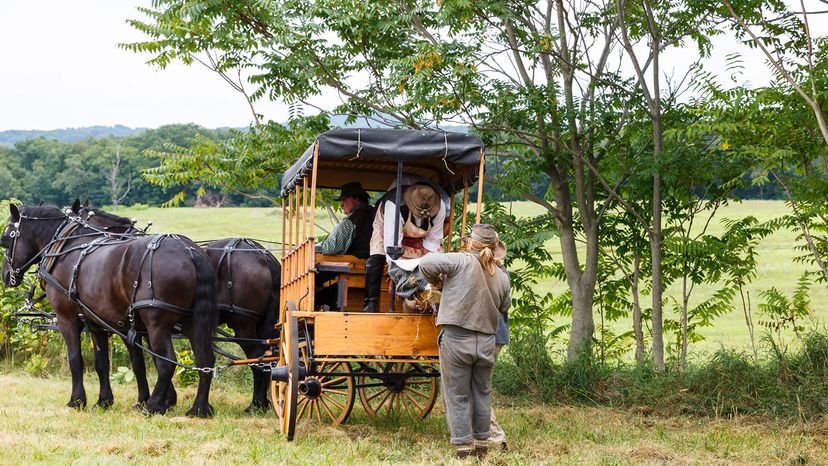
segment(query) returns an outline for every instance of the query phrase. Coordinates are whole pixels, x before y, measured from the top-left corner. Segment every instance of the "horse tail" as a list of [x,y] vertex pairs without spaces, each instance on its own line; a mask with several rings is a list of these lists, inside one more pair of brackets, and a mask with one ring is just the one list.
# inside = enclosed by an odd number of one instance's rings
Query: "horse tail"
[[212,339],[214,331],[218,324],[217,287],[216,273],[211,263],[204,253],[196,250],[192,257],[196,272],[196,278],[195,295],[193,303],[193,339],[192,344],[194,353],[200,353],[204,355],[214,355],[212,348]]
[[269,252],[265,252],[271,257],[266,257],[265,261],[270,272],[271,280],[271,284],[269,300],[265,317],[263,320],[263,327],[259,330],[263,338],[273,338],[276,336],[275,325],[278,321],[279,317],[280,288],[281,284],[281,265]]

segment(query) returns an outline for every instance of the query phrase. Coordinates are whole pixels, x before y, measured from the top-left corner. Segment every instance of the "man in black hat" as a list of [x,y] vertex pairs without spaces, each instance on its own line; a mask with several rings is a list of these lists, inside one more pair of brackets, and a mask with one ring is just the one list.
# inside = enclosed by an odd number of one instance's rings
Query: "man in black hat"
[[343,212],[348,216],[335,227],[326,240],[316,245],[316,252],[329,255],[348,254],[365,260],[369,255],[369,244],[371,239],[373,228],[374,211],[368,202],[369,196],[359,182],[350,182],[343,185],[339,196],[335,200],[339,201]]

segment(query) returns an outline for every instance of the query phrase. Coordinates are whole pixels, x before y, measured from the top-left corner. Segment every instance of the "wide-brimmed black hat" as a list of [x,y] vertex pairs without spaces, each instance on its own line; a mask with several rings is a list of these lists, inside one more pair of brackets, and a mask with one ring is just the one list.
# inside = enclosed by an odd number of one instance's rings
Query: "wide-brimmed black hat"
[[334,198],[337,202],[347,197],[352,197],[363,198],[367,199],[369,195],[363,188],[360,182],[348,182],[341,187],[341,191],[338,197]]

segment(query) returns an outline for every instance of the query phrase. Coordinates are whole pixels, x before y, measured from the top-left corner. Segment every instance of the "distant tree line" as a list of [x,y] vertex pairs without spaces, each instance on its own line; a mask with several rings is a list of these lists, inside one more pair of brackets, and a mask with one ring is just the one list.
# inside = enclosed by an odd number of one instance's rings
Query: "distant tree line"
[[161,205],[180,192],[190,190],[194,195],[187,200],[192,204],[215,205],[259,205],[254,201],[242,196],[213,189],[196,192],[198,188],[187,185],[163,187],[147,182],[142,175],[143,171],[158,165],[159,161],[149,154],[156,151],[190,147],[197,137],[218,144],[230,138],[231,130],[224,129],[212,130],[193,124],[177,124],[144,131],[132,136],[108,136],[68,142],[40,137],[18,141],[12,147],[0,147],[0,198],[7,199],[14,198],[25,203],[42,203],[62,206],[77,197],[87,198],[95,205],[131,205],[136,204]]

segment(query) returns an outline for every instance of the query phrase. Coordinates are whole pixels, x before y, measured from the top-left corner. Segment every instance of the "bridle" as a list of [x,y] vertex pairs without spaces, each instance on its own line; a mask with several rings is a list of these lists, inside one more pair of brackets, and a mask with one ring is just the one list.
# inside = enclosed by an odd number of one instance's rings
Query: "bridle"
[[[17,283],[16,276],[38,261],[43,252],[48,246],[45,247],[25,263],[18,267],[14,267],[14,257],[18,239],[21,238],[20,227],[23,220],[61,220],[68,221],[68,216],[64,215],[51,217],[38,217],[25,215],[21,212],[17,221],[10,224],[11,229],[7,236],[12,239],[4,258],[9,268],[9,284],[16,287]],[[61,231],[63,227],[58,227],[57,232]]]

